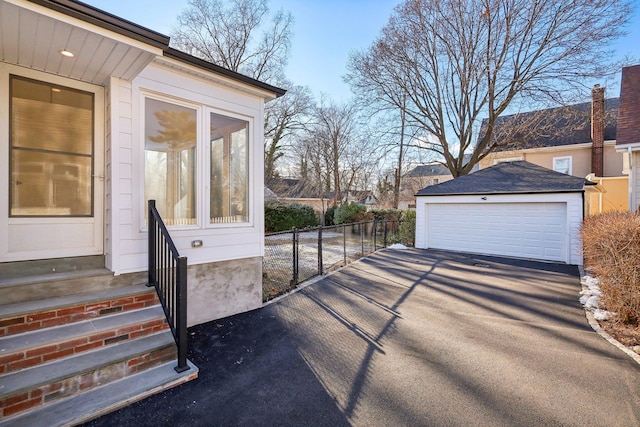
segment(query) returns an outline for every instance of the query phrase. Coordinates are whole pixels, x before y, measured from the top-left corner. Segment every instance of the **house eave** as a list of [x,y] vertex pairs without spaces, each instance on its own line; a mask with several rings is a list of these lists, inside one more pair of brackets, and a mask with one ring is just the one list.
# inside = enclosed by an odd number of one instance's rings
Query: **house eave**
[[625,152],[629,150],[627,149],[631,149],[631,151],[640,151],[640,142],[634,142],[636,143],[632,143],[618,144],[616,146],[616,151],[621,152]]
[[86,4],[75,1],[67,0],[28,0],[28,1],[77,19],[97,26],[110,31],[161,49],[169,45],[170,38],[167,36],[101,10]]
[[284,95],[286,90],[271,85],[211,63],[178,50],[170,47],[163,50],[163,57],[156,58],[156,62],[161,63],[172,68],[176,68],[188,73],[202,77],[261,97],[268,101]]
[[582,193],[586,190],[584,189],[558,190],[530,191],[509,191],[499,192],[495,191],[481,192],[462,192],[454,193],[432,194],[420,194],[416,193],[414,197],[435,197],[458,196],[480,196],[503,195],[518,195],[541,194],[575,193]]

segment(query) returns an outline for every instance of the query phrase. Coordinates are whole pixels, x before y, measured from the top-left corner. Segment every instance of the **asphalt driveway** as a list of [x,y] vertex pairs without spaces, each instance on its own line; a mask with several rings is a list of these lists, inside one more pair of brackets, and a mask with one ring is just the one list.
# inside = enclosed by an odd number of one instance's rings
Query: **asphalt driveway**
[[402,251],[385,250],[370,256],[262,309],[191,328],[190,359],[200,367],[200,378],[93,421],[92,426],[291,426],[314,425],[337,426],[625,426],[640,425],[640,366],[591,330],[578,303],[580,285],[576,267],[415,249]]

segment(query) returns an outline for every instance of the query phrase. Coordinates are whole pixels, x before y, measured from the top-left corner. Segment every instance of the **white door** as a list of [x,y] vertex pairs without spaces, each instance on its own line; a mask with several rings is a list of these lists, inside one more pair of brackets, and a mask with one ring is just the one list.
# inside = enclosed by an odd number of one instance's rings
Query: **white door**
[[11,130],[1,135],[0,144],[3,159],[0,169],[7,171],[0,178],[0,184],[3,189],[0,204],[0,262],[103,254],[104,141],[103,113],[104,95],[101,87],[49,75],[6,66],[2,71],[2,88],[0,122],[8,124],[0,128]]
[[559,203],[462,203],[427,204],[427,247],[432,248],[484,254],[567,262],[567,235],[566,216],[567,204]]

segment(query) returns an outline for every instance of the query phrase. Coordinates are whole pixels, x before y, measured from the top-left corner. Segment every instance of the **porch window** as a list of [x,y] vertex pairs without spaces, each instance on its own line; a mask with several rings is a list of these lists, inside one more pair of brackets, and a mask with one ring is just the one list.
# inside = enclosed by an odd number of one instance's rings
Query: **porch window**
[[197,110],[190,108],[146,97],[145,102],[145,200],[154,199],[159,212],[167,225],[187,225],[196,224],[196,154],[197,132]]
[[93,164],[94,134],[94,94],[58,85],[16,76],[10,76],[10,172],[11,182],[9,194],[10,202],[10,217],[93,216]]
[[210,113],[210,223],[229,223],[248,222],[248,126],[248,122],[218,114]]

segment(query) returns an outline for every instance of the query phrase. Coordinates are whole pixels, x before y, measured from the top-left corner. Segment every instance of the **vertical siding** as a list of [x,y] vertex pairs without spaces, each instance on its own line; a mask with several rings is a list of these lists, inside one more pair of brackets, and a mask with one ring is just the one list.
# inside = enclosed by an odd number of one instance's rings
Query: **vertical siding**
[[114,261],[112,248],[113,244],[112,199],[112,173],[111,169],[112,163],[112,135],[111,131],[112,121],[111,96],[111,80],[105,84],[105,169],[104,173],[105,179],[104,183],[105,187],[105,214],[104,219],[105,223],[104,250],[106,267],[112,270]]
[[109,99],[111,113],[110,118],[110,126],[109,177],[109,190],[110,196],[108,202],[109,215],[107,220],[110,224],[108,235],[111,241],[107,248],[110,253],[109,257],[111,261],[109,267],[117,274],[128,271],[123,266],[123,247],[132,236],[132,216],[131,212],[132,196],[131,172],[132,168],[132,121],[133,111],[131,91],[132,87],[131,82],[116,78],[111,78],[110,82]]

